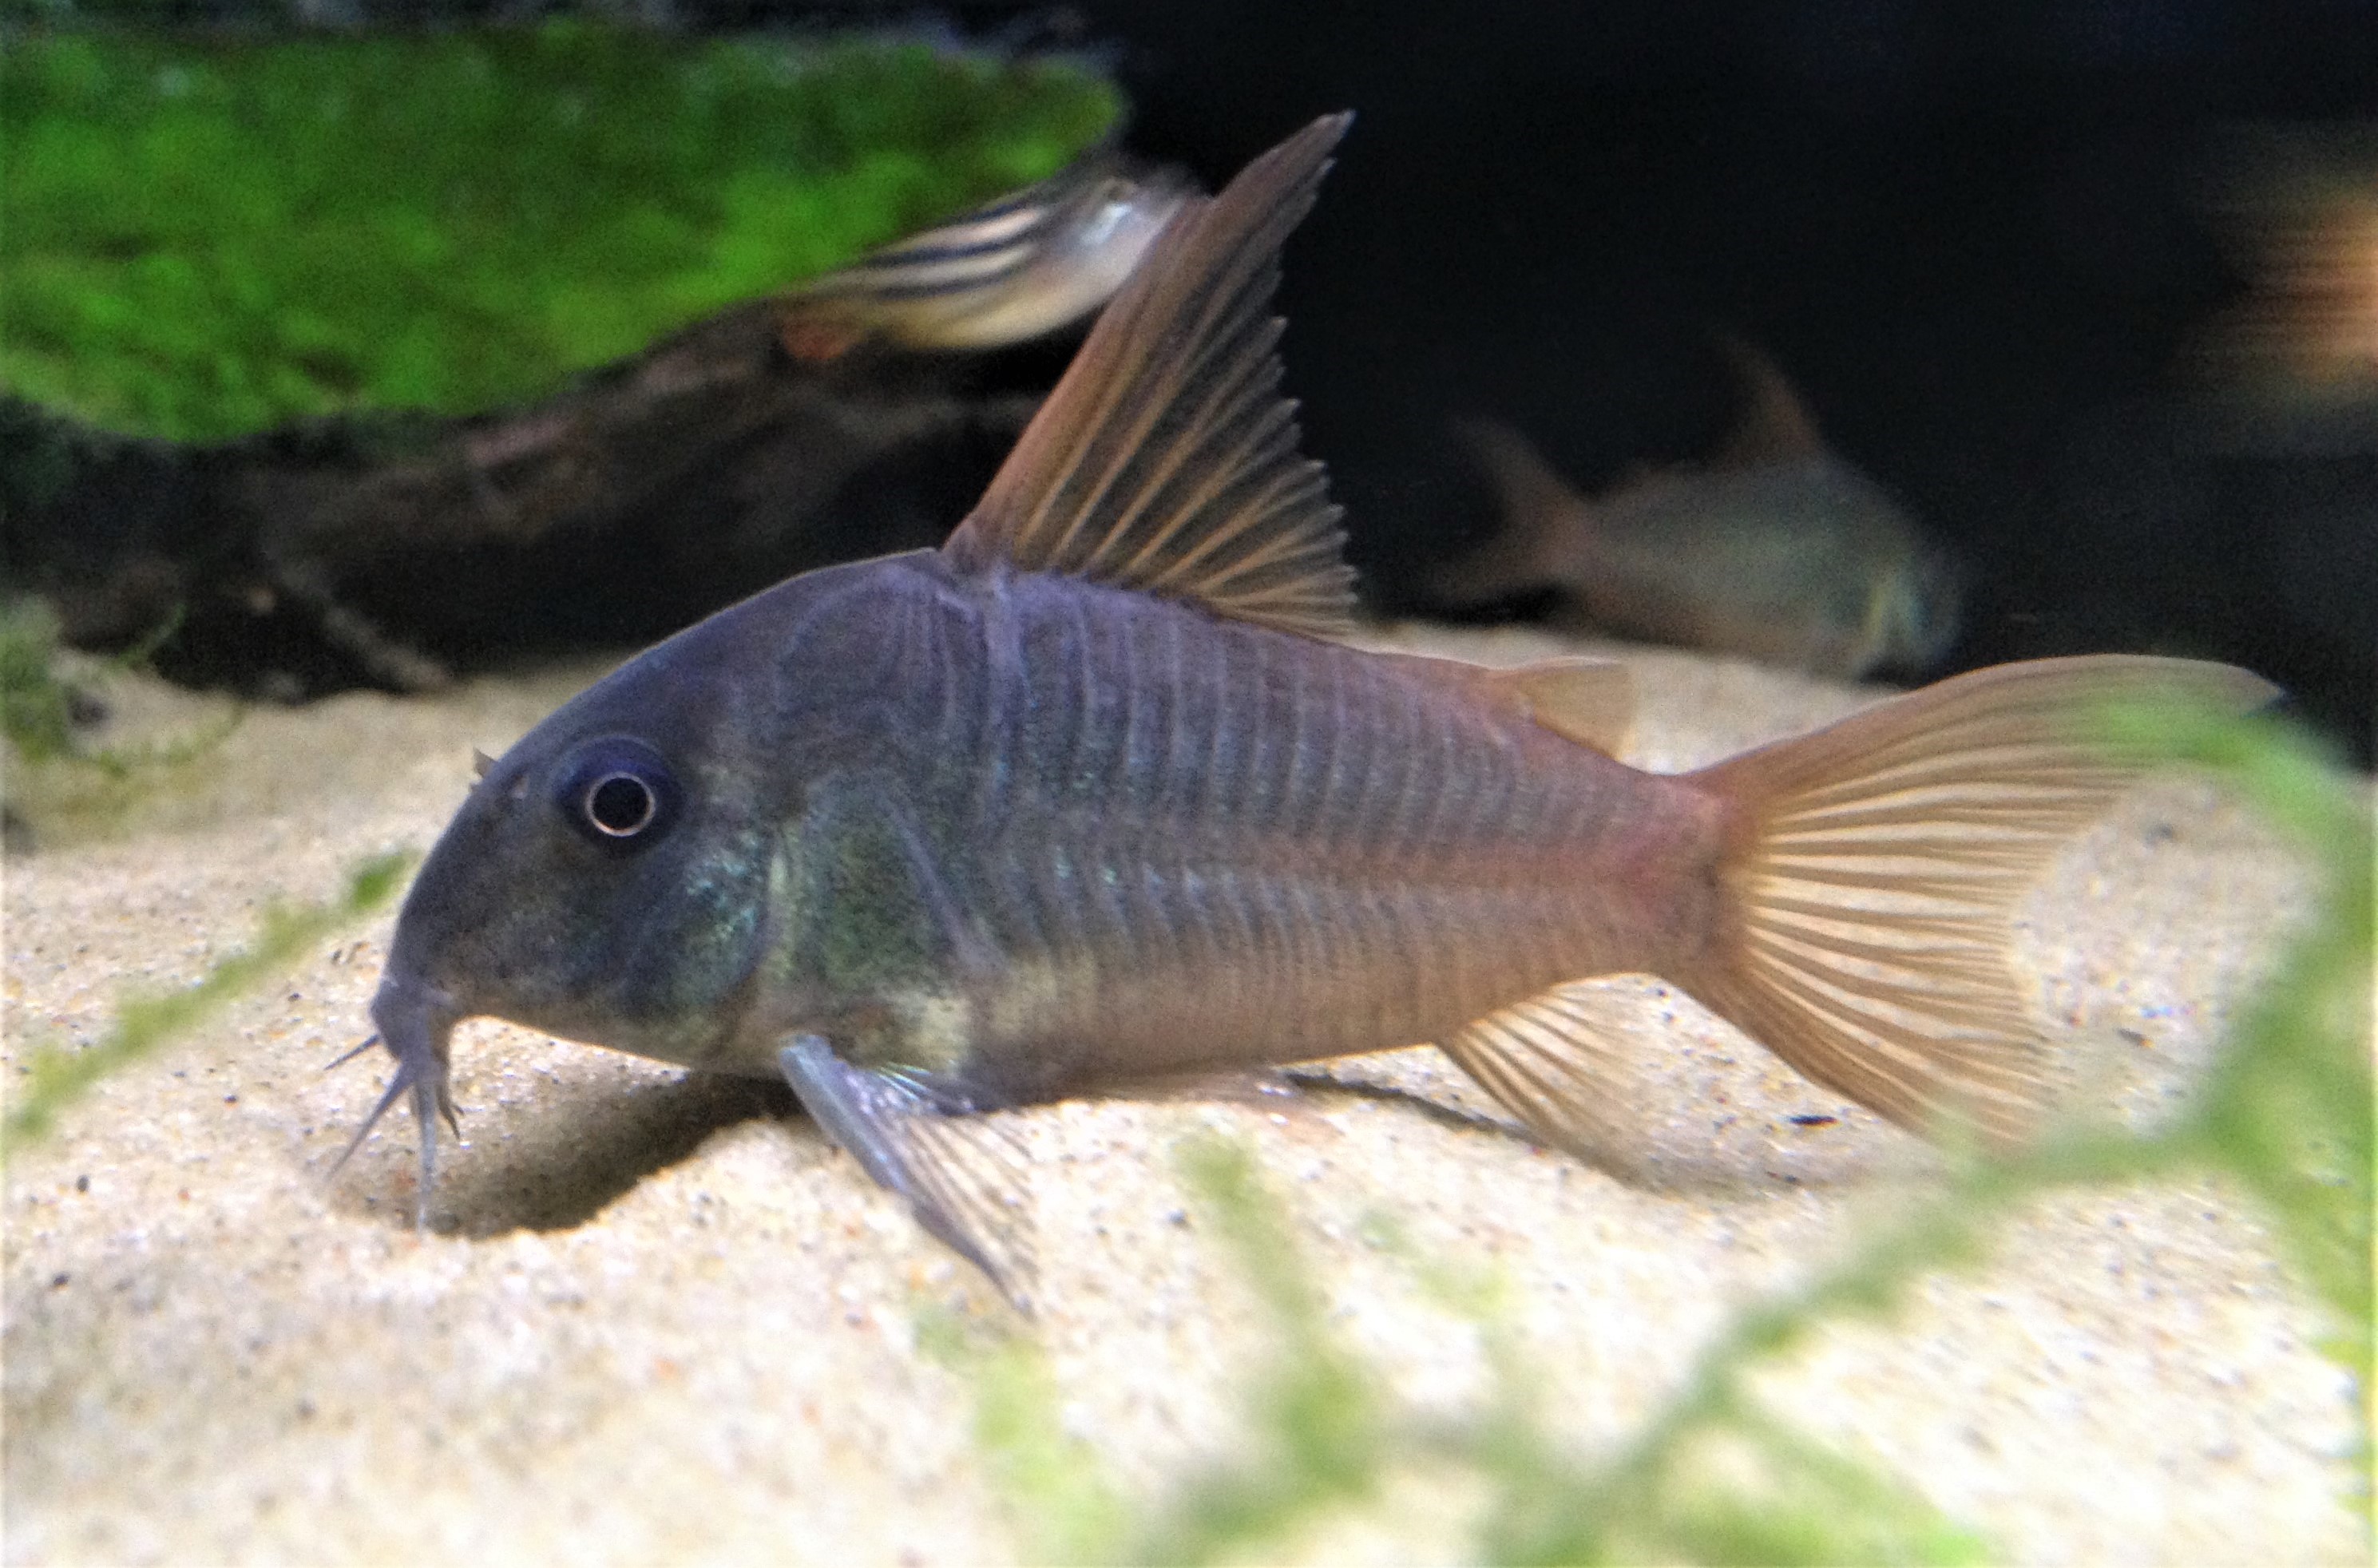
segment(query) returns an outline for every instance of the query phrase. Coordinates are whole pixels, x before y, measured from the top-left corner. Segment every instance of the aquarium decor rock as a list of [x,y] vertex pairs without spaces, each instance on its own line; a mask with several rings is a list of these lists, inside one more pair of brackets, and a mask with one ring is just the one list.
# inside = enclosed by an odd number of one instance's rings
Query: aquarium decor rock
[[734,302],[779,290],[955,209],[1049,174],[1105,132],[1120,107],[1115,89],[1081,64],[990,55],[889,38],[696,40],[557,22],[537,29],[262,40],[25,32],[0,50],[0,205],[1,390],[46,406],[88,427],[191,442],[228,439],[307,417],[392,408],[464,414],[546,396],[572,374],[618,360]]

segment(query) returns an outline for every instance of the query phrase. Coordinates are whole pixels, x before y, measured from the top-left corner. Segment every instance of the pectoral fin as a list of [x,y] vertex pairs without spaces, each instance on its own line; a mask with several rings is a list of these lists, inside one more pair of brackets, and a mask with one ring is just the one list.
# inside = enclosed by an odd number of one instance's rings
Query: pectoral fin
[[906,1198],[924,1228],[983,1271],[1019,1310],[1027,1311],[1036,1263],[1026,1154],[1001,1119],[981,1115],[929,1074],[859,1067],[846,1061],[819,1035],[799,1035],[778,1053],[780,1069],[805,1107],[835,1143],[851,1154],[876,1183]]

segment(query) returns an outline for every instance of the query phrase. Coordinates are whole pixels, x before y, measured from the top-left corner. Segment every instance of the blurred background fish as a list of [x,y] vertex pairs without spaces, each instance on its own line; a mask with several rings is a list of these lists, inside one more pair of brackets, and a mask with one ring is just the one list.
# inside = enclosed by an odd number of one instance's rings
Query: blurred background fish
[[1747,387],[1750,401],[1735,433],[1711,461],[1643,474],[1591,501],[1579,495],[1517,429],[1495,422],[1472,422],[1463,433],[1495,486],[1504,523],[1498,537],[1450,569],[1445,583],[1454,602],[1473,606],[1546,586],[1560,589],[1597,625],[1620,635],[1734,653],[1847,679],[1880,670],[1916,676],[1937,664],[1957,636],[1961,586],[1955,565],[1884,489],[1825,446],[1803,401],[1772,363],[1746,343],[1723,344]]
[[814,363],[832,360],[868,341],[886,342],[911,351],[980,351],[1021,343],[1079,322],[1100,307],[1126,279],[1154,237],[1195,186],[1184,173],[1168,166],[1129,168],[1104,151],[1080,161],[1054,176],[883,249],[790,293],[781,301],[780,329],[786,347],[796,358]]
[[[2176,354],[2170,459],[2160,465],[2165,499],[2135,530],[2141,544],[2175,531],[2167,520],[2193,514],[2219,520],[2228,569],[2171,585],[2164,598],[2220,605],[2243,628],[2232,644],[2256,638],[2304,672],[2298,679],[2360,692],[2338,704],[2366,753],[2372,744],[2369,687],[2378,642],[2378,118],[2228,122],[2207,134],[2182,188],[2228,269],[2228,295],[2184,337]],[[2104,485],[2088,509],[2096,518],[2108,512]]]
[[2226,253],[2248,280],[2245,295],[2214,318],[2189,344],[2189,365],[2223,415],[2215,435],[2230,450],[2330,451],[2378,449],[2378,121],[2319,125],[2243,125],[2229,126],[2216,139],[2198,178],[2196,199]]

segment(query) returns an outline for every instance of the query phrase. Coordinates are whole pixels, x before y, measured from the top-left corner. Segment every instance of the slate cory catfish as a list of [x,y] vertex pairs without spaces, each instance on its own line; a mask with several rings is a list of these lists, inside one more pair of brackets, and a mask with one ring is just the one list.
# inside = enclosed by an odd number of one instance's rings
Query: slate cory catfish
[[1563,1001],[1563,983],[1615,971],[1666,976],[1808,1075],[1905,1124],[2019,1134],[2039,1102],[2046,1049],[2009,965],[2008,911],[2047,856],[2134,773],[2072,734],[2075,706],[2109,694],[2179,694],[2242,707],[2269,688],[2229,667],[2128,656],[2042,661],[1967,674],[1692,774],[1650,775],[1608,755],[1626,706],[1618,667],[1570,660],[1505,671],[1342,646],[1352,600],[1338,512],[1279,392],[1277,261],[1348,121],[1322,119],[1172,217],[979,502],[943,546],[802,574],[644,652],[550,715],[486,771],[425,864],[404,904],[373,1014],[397,1071],[372,1119],[407,1096],[418,1123],[425,1224],[456,1022],[478,1014],[703,1070],[784,1076],[821,1127],[936,1235],[1015,1292],[1030,1268],[1015,1152],[984,1113],[1159,1078],[1435,1042],[1549,1143],[1576,1146],[1595,1086],[1591,1025]]

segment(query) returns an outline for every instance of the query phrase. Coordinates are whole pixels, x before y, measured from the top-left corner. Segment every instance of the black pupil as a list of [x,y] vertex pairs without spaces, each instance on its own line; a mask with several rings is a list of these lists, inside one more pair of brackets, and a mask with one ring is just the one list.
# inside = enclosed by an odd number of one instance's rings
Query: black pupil
[[587,817],[599,831],[615,837],[631,836],[649,825],[656,811],[656,798],[648,784],[632,775],[616,773],[601,779],[590,788],[585,798]]

